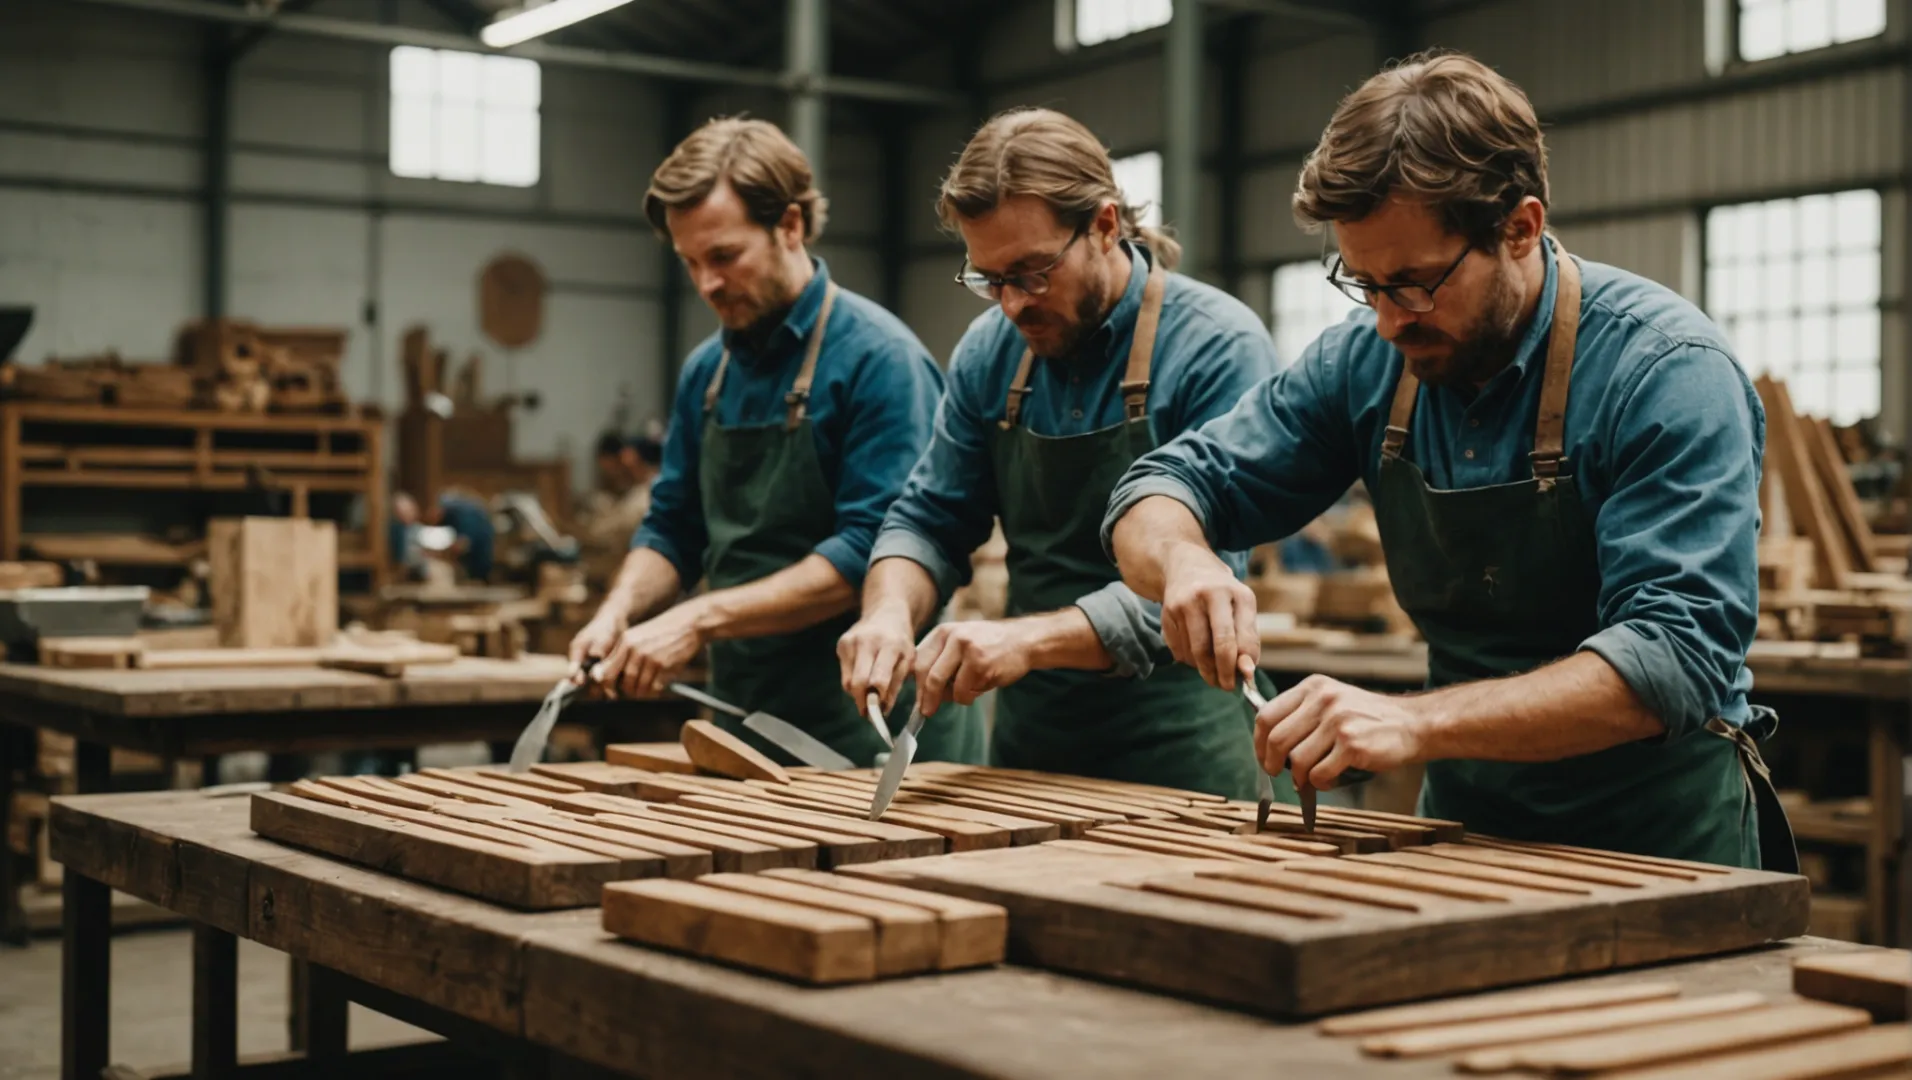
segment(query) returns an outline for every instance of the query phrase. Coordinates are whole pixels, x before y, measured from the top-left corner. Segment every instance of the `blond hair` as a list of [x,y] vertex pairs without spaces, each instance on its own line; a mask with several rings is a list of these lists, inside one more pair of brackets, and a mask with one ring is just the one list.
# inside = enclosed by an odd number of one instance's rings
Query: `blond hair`
[[1181,247],[1167,231],[1141,224],[1141,208],[1126,202],[1115,182],[1110,157],[1101,142],[1081,123],[1055,110],[1023,107],[1001,112],[982,126],[970,140],[942,183],[937,212],[946,230],[955,231],[959,220],[984,216],[1008,197],[1024,195],[1042,198],[1063,225],[1076,230],[1086,226],[1105,203],[1113,202],[1118,208],[1123,236],[1147,246],[1166,269],[1173,269],[1181,259]]
[[1312,231],[1327,223],[1360,221],[1394,194],[1423,203],[1437,214],[1447,229],[1492,252],[1509,215],[1529,195],[1548,205],[1547,153],[1541,129],[1530,101],[1516,85],[1470,55],[1430,50],[1375,75],[1341,101],[1316,147],[1303,164],[1292,206],[1296,221]]
[[659,235],[668,239],[667,212],[699,206],[721,182],[729,184],[743,202],[752,221],[768,230],[777,227],[792,204],[801,210],[806,243],[821,236],[827,217],[827,199],[815,189],[812,170],[806,156],[780,129],[767,121],[723,116],[707,122],[683,140],[655,170],[644,200],[645,213]]

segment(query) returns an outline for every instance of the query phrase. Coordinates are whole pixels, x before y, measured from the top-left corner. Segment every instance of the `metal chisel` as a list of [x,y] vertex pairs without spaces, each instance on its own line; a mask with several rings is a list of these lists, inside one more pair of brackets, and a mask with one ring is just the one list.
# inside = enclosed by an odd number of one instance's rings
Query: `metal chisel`
[[[1316,827],[1317,809],[1317,792],[1301,778],[1292,776],[1299,800],[1305,829],[1312,833]],[[1272,780],[1268,773],[1261,771],[1257,782],[1258,807],[1257,832],[1264,828],[1269,815],[1272,801]],[[1243,694],[1257,713],[1268,704],[1255,685],[1251,670],[1242,674],[1240,685]],[[1348,784],[1364,782],[1373,778],[1373,773],[1363,769],[1346,769],[1339,778],[1339,782]]]
[[562,679],[543,700],[538,711],[515,743],[509,759],[508,771],[521,774],[540,759],[550,735],[562,710],[581,693],[594,678],[598,661],[592,659],[587,677],[581,682],[573,682],[576,671]]
[[715,710],[741,719],[743,727],[759,735],[806,765],[830,771],[854,768],[854,762],[818,739],[785,720],[765,712],[748,712],[687,684],[671,683],[668,688],[674,693]]

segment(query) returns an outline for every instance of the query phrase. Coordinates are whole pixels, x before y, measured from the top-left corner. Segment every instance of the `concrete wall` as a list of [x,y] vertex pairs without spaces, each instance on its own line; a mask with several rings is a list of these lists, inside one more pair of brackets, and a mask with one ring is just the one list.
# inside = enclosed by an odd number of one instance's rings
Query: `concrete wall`
[[[423,323],[458,359],[480,352],[488,391],[536,387],[545,403],[517,424],[515,452],[524,457],[570,454],[577,483],[587,482],[591,440],[622,390],[638,419],[663,411],[664,361],[659,352],[661,254],[640,212],[644,184],[665,149],[660,89],[632,76],[547,67],[543,74],[543,179],[524,190],[395,178],[386,167],[385,47],[275,35],[244,56],[233,76],[228,313],[269,322],[352,327],[343,376],[351,396],[395,408],[404,400],[397,344],[408,326]],[[35,304],[36,326],[17,354],[25,361],[111,349],[133,358],[165,357],[177,326],[202,312],[206,26],[182,20],[39,0],[11,0],[0,33],[0,301]],[[507,250],[529,255],[552,282],[540,340],[510,355],[483,338],[477,319],[476,278],[486,261]],[[366,0],[324,0],[313,11],[376,21],[383,6]],[[393,6],[404,23],[445,29],[427,6],[408,0]]]

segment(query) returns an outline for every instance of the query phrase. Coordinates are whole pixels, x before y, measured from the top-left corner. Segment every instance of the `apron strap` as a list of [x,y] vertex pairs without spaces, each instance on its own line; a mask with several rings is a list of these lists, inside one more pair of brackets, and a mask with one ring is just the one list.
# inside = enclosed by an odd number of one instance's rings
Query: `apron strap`
[[715,408],[718,397],[726,375],[730,354],[726,347],[721,354],[719,363],[705,391],[703,402],[704,413],[708,414]]
[[1419,381],[1411,372],[1404,359],[1390,410],[1388,425],[1385,429],[1382,452],[1384,458],[1399,459],[1408,434],[1410,420],[1417,400]]
[[1530,456],[1534,475],[1544,488],[1552,486],[1564,462],[1564,430],[1567,401],[1581,306],[1581,276],[1578,266],[1557,241],[1552,241],[1558,269],[1557,293],[1536,423],[1534,448]]
[[808,338],[804,358],[791,390],[786,396],[786,430],[796,430],[806,417],[808,400],[820,351],[826,335],[827,326],[837,293],[836,283],[832,281],[827,284],[821,307]]
[[[1158,260],[1152,264],[1147,278],[1121,386],[1127,420],[1141,419],[1147,416],[1147,397],[1151,382],[1152,361],[1166,286],[1166,271]],[[1025,346],[1006,398],[1004,416],[998,426],[1008,430],[1018,424],[1023,401],[1031,391],[1027,384],[1034,358],[1033,351]]]

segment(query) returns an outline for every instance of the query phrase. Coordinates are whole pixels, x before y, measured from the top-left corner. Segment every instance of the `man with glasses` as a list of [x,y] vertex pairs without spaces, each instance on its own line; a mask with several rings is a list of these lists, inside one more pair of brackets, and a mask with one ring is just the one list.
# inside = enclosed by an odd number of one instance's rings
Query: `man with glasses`
[[[938,211],[968,250],[957,282],[997,305],[976,318],[954,352],[933,438],[877,536],[860,621],[839,643],[843,686],[854,697],[874,688],[887,702],[913,677],[931,731],[950,709],[998,687],[990,760],[1000,764],[1143,782],[1248,797],[1256,786],[1249,711],[1241,696],[1209,687],[1191,669],[1166,662],[1156,609],[1124,587],[1097,542],[1101,515],[1118,476],[1144,451],[1221,414],[1276,367],[1268,332],[1244,305],[1224,293],[1169,271],[1181,253],[1172,239],[1145,225],[1116,187],[1106,150],[1084,126],[1052,110],[1022,109],[996,116],[974,136],[944,181]],[[951,623],[917,636],[948,594],[969,577],[969,555],[989,537],[998,515],[1007,543],[1008,619]]]
[[1487,834],[1769,869],[1793,868],[1791,837],[1753,745],[1775,722],[1769,710],[1748,707],[1745,654],[1755,632],[1762,409],[1719,329],[1671,290],[1614,268],[1568,256],[1548,235],[1545,143],[1528,99],[1493,70],[1461,54],[1427,54],[1377,75],[1343,101],[1302,170],[1293,209],[1304,226],[1333,228],[1335,284],[1371,309],[1325,332],[1292,368],[1254,390],[1226,417],[1140,460],[1117,487],[1104,530],[1127,583],[1163,604],[1163,633],[1173,653],[1224,687],[1259,654],[1254,600],[1209,548],[1240,548],[1294,532],[1359,479],[1372,494],[1392,588],[1429,643],[1430,691],[1401,697],[1370,693],[1315,675],[1277,697],[1256,718],[1261,762],[1321,789],[1347,772],[1426,763],[1421,810]]

